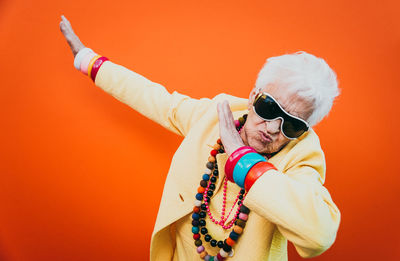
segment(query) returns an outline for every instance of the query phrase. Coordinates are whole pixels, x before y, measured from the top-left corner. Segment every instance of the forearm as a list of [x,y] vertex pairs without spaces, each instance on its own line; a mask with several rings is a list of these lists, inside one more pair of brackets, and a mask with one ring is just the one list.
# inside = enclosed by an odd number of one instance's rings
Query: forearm
[[291,178],[287,175],[275,170],[270,170],[258,179],[249,192],[246,198],[246,204],[252,211],[276,224],[280,232],[290,241],[294,244],[299,254],[303,257],[312,257],[320,254],[330,247],[335,240],[340,221],[340,211],[333,202],[327,190],[322,185],[318,185],[311,183],[304,183]]

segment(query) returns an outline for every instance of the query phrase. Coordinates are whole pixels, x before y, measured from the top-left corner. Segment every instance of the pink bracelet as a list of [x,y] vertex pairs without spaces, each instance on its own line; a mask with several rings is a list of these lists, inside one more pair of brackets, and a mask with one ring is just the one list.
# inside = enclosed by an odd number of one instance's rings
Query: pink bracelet
[[234,182],[233,175],[233,171],[235,166],[241,157],[246,154],[252,152],[257,152],[251,147],[247,146],[243,146],[234,151],[229,157],[225,165],[225,174],[228,180],[232,182]]
[[91,72],[91,76],[90,74],[92,80],[93,80],[94,83],[95,81],[95,80],[97,73],[101,66],[105,61],[109,60],[109,59],[103,56],[99,58],[94,62]]
[[94,58],[97,54],[95,53],[88,53],[83,59],[80,66],[80,71],[86,75],[88,75],[88,68],[89,64],[93,57]]

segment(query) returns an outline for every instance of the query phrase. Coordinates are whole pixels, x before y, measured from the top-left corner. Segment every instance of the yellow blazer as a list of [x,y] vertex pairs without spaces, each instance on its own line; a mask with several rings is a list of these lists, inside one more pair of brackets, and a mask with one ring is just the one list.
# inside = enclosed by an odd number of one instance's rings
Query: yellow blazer
[[[341,217],[340,211],[334,203],[327,189],[323,186],[325,179],[325,158],[316,133],[311,129],[299,138],[291,141],[269,161],[277,167],[278,171],[272,170],[259,178],[247,195],[245,202],[251,211],[244,233],[234,248],[236,254],[229,260],[287,260],[287,239],[292,242],[301,257],[311,257],[319,255],[331,246],[335,240]],[[175,246],[174,222],[192,212],[195,194],[211,147],[219,136],[219,128],[216,104],[226,99],[229,103],[235,119],[247,112],[247,99],[240,98],[225,94],[218,95],[213,98],[194,99],[176,92],[170,93],[161,85],[153,82],[138,74],[108,60],[101,66],[94,83],[107,93],[169,130],[185,137],[173,157],[166,181],[151,241],[150,260],[172,260]],[[217,162],[226,162],[226,154],[218,154]],[[221,186],[222,178],[218,178],[215,191],[217,192]]]

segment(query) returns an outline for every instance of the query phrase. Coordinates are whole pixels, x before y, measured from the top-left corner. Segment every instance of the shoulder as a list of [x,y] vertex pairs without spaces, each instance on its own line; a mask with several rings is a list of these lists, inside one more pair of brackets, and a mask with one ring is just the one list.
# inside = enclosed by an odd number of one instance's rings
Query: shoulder
[[283,172],[288,173],[293,172],[300,169],[305,167],[314,169],[318,174],[318,178],[322,185],[325,181],[325,174],[326,170],[325,155],[321,147],[319,138],[315,131],[311,127],[309,130],[297,139],[290,141],[285,147],[282,151],[284,155],[284,165]]

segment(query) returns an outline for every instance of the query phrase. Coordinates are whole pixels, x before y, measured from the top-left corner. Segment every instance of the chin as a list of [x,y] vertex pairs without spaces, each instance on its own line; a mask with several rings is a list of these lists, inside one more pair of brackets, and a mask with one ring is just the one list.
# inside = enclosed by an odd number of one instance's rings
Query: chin
[[253,148],[258,152],[256,153],[265,154],[270,154],[274,152],[278,151],[278,149],[274,149],[275,145],[272,141],[272,143],[268,143],[266,144],[256,139],[255,140],[251,140],[250,145]]

